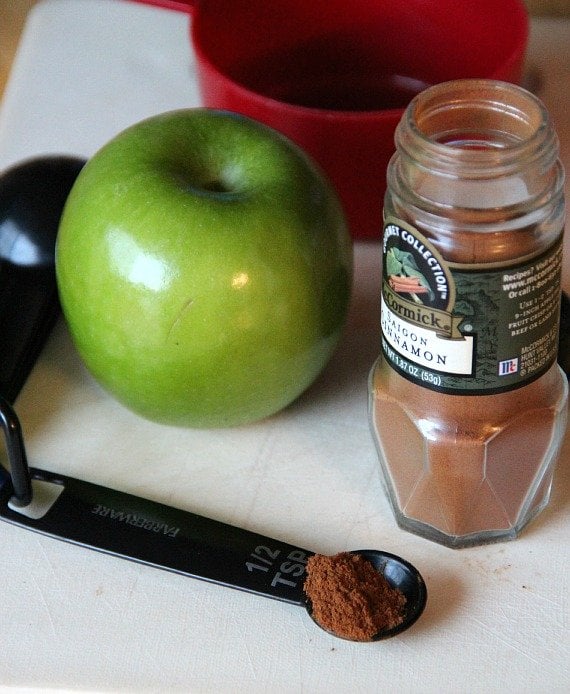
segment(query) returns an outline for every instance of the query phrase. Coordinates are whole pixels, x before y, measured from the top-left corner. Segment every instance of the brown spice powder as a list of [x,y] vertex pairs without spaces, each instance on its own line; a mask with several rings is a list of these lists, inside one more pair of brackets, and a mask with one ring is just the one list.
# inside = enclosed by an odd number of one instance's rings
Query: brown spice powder
[[339,637],[357,641],[370,641],[379,631],[395,627],[403,621],[406,598],[400,591],[391,587],[383,575],[376,570],[369,561],[360,555],[343,552],[333,556],[315,555],[309,558],[307,565],[307,578],[304,585],[305,593],[311,601],[314,619],[326,630]]
[[[401,513],[408,518],[433,527],[450,536],[461,537],[476,533],[508,531],[519,523],[525,507],[529,516],[544,503],[553,473],[544,469],[557,424],[557,402],[561,399],[564,386],[555,365],[539,379],[519,389],[499,395],[455,395],[436,393],[419,387],[395,372],[384,361],[374,372],[372,413],[377,434],[382,443],[385,471]],[[432,436],[424,436],[417,422],[432,422]],[[535,488],[532,482],[545,473],[545,484]]]

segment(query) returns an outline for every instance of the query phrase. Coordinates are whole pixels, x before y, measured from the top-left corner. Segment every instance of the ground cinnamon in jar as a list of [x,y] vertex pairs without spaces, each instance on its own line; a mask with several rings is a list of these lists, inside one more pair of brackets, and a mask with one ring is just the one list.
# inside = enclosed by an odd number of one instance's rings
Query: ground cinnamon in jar
[[399,590],[391,587],[383,575],[376,570],[369,561],[360,555],[344,552],[332,556],[314,555],[309,558],[306,569],[307,577],[304,586],[305,593],[311,602],[313,618],[326,630],[339,637],[357,641],[369,641],[382,630],[394,628],[403,621],[406,598]]
[[548,503],[553,471],[566,425],[567,380],[556,363],[559,321],[562,238],[564,221],[563,172],[558,156],[558,141],[542,104],[534,96],[514,85],[487,80],[461,80],[432,87],[413,99],[396,132],[397,152],[389,167],[383,239],[382,352],[372,371],[370,381],[371,426],[379,454],[386,489],[398,523],[406,529],[449,546],[457,547],[513,537]]

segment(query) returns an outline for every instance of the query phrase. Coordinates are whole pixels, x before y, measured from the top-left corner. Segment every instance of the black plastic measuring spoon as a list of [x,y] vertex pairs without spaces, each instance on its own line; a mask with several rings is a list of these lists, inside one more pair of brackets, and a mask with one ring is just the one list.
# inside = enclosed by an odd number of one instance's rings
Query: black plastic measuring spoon
[[59,306],[54,265],[56,236],[64,203],[84,161],[75,157],[52,156],[30,159],[8,169],[0,175],[0,392],[10,403],[14,401],[38,356],[59,312]]
[[[206,581],[303,606],[311,613],[311,607],[303,589],[306,562],[313,552],[208,518],[105,487],[35,468],[28,468],[22,434],[18,419],[10,404],[0,398],[0,422],[5,436],[11,472],[0,475],[0,518],[24,528],[88,548]],[[391,586],[399,589],[407,598],[402,624],[377,634],[373,640],[391,637],[410,627],[423,612],[427,597],[426,586],[419,572],[408,562],[392,554],[373,550],[358,551],[383,574]],[[31,485],[31,500],[22,504],[17,487],[26,488],[26,477]]]
[[558,356],[558,363],[568,377],[570,377],[570,297],[563,291],[561,298],[560,329],[559,333]]
[[[311,606],[303,591],[306,563],[312,552],[258,534],[135,496],[36,468],[29,468],[20,423],[11,405],[19,392],[44,343],[59,312],[54,265],[55,242],[61,213],[70,190],[85,161],[69,157],[45,157],[27,161],[10,169],[0,177],[0,394],[0,426],[4,432],[10,472],[0,465],[0,518],[21,527],[82,546],[196,578],[304,606],[311,612]],[[398,627],[378,633],[376,639],[392,636],[410,627],[420,616],[425,606],[427,594],[423,578],[411,564],[389,553],[367,550],[361,552],[407,599],[404,619]]]

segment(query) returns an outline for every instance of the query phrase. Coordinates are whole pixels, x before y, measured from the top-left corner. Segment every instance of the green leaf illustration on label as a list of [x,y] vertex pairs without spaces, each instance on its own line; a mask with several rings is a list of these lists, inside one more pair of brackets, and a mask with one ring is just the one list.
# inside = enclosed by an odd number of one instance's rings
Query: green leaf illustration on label
[[409,294],[413,301],[417,303],[423,303],[419,296],[426,293],[430,301],[434,301],[435,295],[428,281],[424,275],[420,270],[412,253],[400,249],[396,247],[391,247],[386,254],[386,269],[388,282],[394,291],[400,294]]

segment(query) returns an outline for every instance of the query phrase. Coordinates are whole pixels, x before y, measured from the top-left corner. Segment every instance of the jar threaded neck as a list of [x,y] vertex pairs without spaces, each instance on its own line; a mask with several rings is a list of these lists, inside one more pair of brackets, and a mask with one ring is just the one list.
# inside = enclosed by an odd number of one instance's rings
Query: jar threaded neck
[[458,80],[439,85],[423,92],[412,100],[396,131],[396,145],[401,156],[413,159],[418,165],[444,176],[468,178],[497,178],[514,173],[533,164],[545,170],[551,168],[558,159],[559,143],[544,106],[533,94],[515,85],[491,80]]

